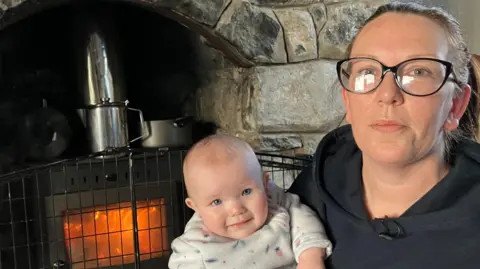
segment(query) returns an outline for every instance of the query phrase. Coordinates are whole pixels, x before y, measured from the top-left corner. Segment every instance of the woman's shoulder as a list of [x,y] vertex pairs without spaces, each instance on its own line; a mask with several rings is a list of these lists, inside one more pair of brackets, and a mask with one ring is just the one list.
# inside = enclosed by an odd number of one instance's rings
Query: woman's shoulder
[[350,125],[345,125],[333,130],[323,137],[319,143],[310,165],[304,168],[294,181],[288,192],[298,195],[303,203],[316,211],[321,218],[325,213],[325,203],[329,198],[324,188],[332,182],[325,182],[326,177],[330,181],[334,181],[344,172],[348,170],[356,170],[351,166],[356,164],[358,157],[359,150],[354,140],[351,127]]
[[480,169],[480,143],[476,141],[468,139],[462,139],[462,140],[458,142],[456,147],[454,151],[454,157],[453,155],[454,160],[455,160],[460,157],[465,157],[473,161],[473,166],[476,162]]

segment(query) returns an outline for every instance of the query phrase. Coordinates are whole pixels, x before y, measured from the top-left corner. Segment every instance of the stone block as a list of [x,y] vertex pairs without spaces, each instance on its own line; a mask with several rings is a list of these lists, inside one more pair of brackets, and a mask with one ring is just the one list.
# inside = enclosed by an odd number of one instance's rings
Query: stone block
[[270,134],[266,133],[246,132],[232,132],[228,130],[220,130],[217,132],[221,133],[233,135],[245,141],[250,144],[255,151],[262,152],[284,152],[288,151],[292,152],[296,149],[302,149],[302,144],[301,135],[292,133],[282,134]]
[[288,53],[288,62],[298,62],[315,59],[317,58],[317,37],[314,23],[311,14],[305,9],[279,9],[274,11],[279,21],[283,28],[287,53]]
[[302,144],[301,137],[296,134],[259,134],[259,144],[256,150],[267,152],[292,149],[301,148]]
[[320,3],[323,1],[321,0],[250,0],[251,2],[257,4],[255,5],[268,6],[278,7],[293,6],[297,6],[308,5],[316,3]]
[[[339,3],[348,2],[352,2],[352,0],[323,0],[323,3],[326,4]],[[361,1],[363,0],[359,0]]]
[[326,6],[327,10],[327,22],[318,36],[318,54],[320,58],[335,59],[340,59],[346,57],[346,50],[351,41],[352,41],[358,30],[368,17],[375,11],[377,7],[387,2],[387,0],[370,0],[368,1],[355,1],[329,4]]
[[273,11],[268,8],[263,8],[252,5],[249,1],[243,0],[232,0],[232,2],[222,16],[219,21],[215,29],[218,34],[227,40],[232,44],[248,59],[260,63],[287,63],[287,56],[282,28]]
[[230,4],[231,0],[210,0],[206,1],[190,0],[176,0],[174,10],[175,10],[184,15],[193,19],[197,22],[210,26],[214,26],[217,22],[224,11],[229,4]]
[[197,114],[200,119],[215,122],[221,129],[226,130],[231,134],[255,134],[270,135],[263,138],[252,139],[259,148],[273,148],[283,144],[282,149],[295,147],[299,146],[298,139],[293,136],[275,136],[275,134],[288,133],[324,133],[338,126],[343,119],[344,111],[340,88],[336,78],[334,61],[316,60],[297,64],[278,66],[266,66],[247,69],[239,68],[227,68],[213,72],[208,76],[204,77],[203,86],[198,90],[196,98],[197,104]]
[[239,92],[242,96],[240,107],[242,114],[242,129],[262,133],[301,132],[324,132],[339,124],[342,119],[344,111],[340,88],[336,78],[335,62],[319,60],[284,66],[274,66],[256,67],[240,86]]
[[226,68],[213,71],[202,76],[202,86],[198,89],[194,98],[196,103],[196,113],[198,118],[205,121],[213,122],[221,129],[228,130],[232,133],[238,130],[242,129],[241,124],[242,124],[241,115],[240,100],[242,96],[239,90],[243,88],[241,85],[244,79],[247,75],[244,73],[248,70],[241,68]]
[[309,11],[312,17],[315,26],[316,32],[317,37],[325,25],[327,20],[326,8],[324,4],[322,2],[321,4],[317,4],[309,6]]
[[0,2],[0,6],[1,10],[5,11],[6,10],[10,8],[12,8],[18,6],[20,4],[21,4],[27,0],[1,0]]
[[[245,132],[233,132],[230,130],[221,129],[223,130],[218,130],[218,133],[233,135],[249,143],[255,151],[266,153],[274,153],[292,155],[310,155],[314,154],[319,143],[328,132],[329,130],[323,133],[300,133],[302,132],[294,133],[272,134],[265,133]],[[331,128],[333,129],[337,126]]]

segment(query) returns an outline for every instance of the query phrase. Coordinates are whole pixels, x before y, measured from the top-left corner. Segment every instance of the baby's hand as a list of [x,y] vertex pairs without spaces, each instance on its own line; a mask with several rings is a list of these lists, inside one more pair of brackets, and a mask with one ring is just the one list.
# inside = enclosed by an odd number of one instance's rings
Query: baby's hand
[[308,265],[304,263],[300,263],[297,265],[297,269],[325,269],[325,264],[324,266],[323,261],[319,262],[316,263],[318,264],[308,264]]
[[324,261],[325,253],[325,249],[319,248],[310,248],[301,253],[299,257],[299,261],[297,267],[297,269],[325,269]]
[[319,261],[312,263],[308,263],[308,264],[304,262],[299,263],[296,268],[299,269],[325,269],[325,267],[323,261]]

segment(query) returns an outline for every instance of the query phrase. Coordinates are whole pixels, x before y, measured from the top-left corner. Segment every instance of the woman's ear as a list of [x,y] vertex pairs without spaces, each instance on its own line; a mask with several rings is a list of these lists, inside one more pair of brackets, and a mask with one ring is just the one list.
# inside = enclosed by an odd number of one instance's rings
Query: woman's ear
[[472,90],[470,85],[464,83],[461,94],[459,93],[453,98],[453,102],[452,107],[444,125],[445,130],[452,131],[458,128],[460,119],[464,114],[468,106],[470,99]]
[[345,121],[350,124],[351,122],[349,110],[349,106],[348,93],[343,87],[342,90],[342,98],[344,103],[345,113]]

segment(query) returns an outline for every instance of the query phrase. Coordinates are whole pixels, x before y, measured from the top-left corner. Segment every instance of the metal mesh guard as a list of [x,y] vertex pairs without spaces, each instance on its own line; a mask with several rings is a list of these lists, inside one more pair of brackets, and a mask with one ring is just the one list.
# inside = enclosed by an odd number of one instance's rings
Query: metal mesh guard
[[[122,149],[115,153],[126,155],[124,157],[98,158],[101,154],[91,155],[87,157],[64,160],[20,170],[0,176],[0,269],[50,269],[54,268],[71,269],[103,268],[114,269],[152,269],[167,268],[171,241],[182,233],[184,225],[192,215],[191,210],[184,206],[185,192],[182,174],[182,163],[186,152],[182,150]],[[277,185],[287,189],[301,170],[310,163],[311,159],[268,154],[256,154],[264,170],[268,172]]]

